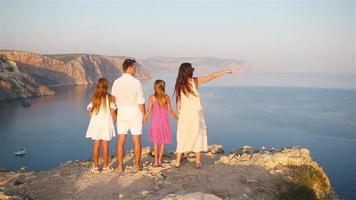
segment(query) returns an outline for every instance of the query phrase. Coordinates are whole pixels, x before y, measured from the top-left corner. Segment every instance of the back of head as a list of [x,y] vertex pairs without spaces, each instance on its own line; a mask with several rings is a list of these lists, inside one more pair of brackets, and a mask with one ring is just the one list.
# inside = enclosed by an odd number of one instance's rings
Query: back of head
[[94,112],[98,113],[101,105],[105,105],[106,103],[105,99],[108,94],[108,82],[105,78],[101,78],[97,81],[95,90],[92,99],[92,103],[93,105],[91,111],[92,112],[96,111]]
[[165,81],[161,80],[156,80],[154,84],[154,90],[155,94],[154,94],[160,106],[162,106],[166,105],[167,101],[166,96],[167,96],[165,92]]
[[136,64],[136,61],[133,59],[125,59],[125,60],[122,65],[122,68],[124,72],[127,72],[128,69]]
[[182,91],[185,95],[191,94],[195,95],[191,87],[192,87],[191,82],[190,84],[189,79],[193,78],[193,76],[194,68],[193,68],[191,63],[182,63],[180,66],[178,73],[177,80],[176,78],[175,91],[176,99],[177,101],[180,100],[181,94]]

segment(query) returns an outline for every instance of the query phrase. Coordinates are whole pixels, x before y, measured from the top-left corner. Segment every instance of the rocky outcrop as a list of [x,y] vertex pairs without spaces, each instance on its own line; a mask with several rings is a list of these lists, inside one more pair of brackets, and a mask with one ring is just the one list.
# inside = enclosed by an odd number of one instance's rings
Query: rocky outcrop
[[[112,81],[118,77],[123,73],[122,68],[122,64],[126,57],[114,56],[107,56],[87,54],[76,54],[54,55],[44,55],[28,52],[0,50],[0,55],[10,61],[14,65],[15,65],[18,71],[30,79],[32,79],[36,84],[50,87],[70,85],[86,85],[95,84],[96,80],[101,77],[104,77],[110,81]],[[151,77],[148,71],[144,69],[141,64],[138,64],[137,78],[144,79]],[[16,97],[16,95],[8,95],[8,93],[1,92],[2,96],[6,96],[8,98]],[[7,75],[0,72],[0,78],[1,78]],[[9,87],[4,82],[2,88]],[[41,88],[38,93],[44,92],[44,88]],[[20,78],[17,75],[15,78]]]
[[19,98],[23,98],[39,96],[48,95],[54,95],[55,92],[44,85],[38,84],[32,77],[27,74],[21,72],[18,68],[16,62],[8,60],[5,56],[0,55],[0,100],[14,99]]
[[274,149],[268,150],[264,149],[256,150],[250,146],[245,146],[240,148],[226,156],[222,156],[216,163],[221,163],[231,165],[251,165],[260,166],[274,174],[279,173],[285,174],[288,178],[299,186],[314,192],[318,199],[330,199],[329,196],[334,194],[329,180],[326,174],[323,170],[312,158],[309,151],[304,148],[296,147],[284,148],[279,151]]
[[[116,171],[96,174],[90,172],[91,161],[70,161],[55,169],[37,172],[0,172],[0,196],[6,197],[28,199],[167,199],[238,199],[242,200],[263,199],[267,200],[271,199],[339,199],[332,189],[328,178],[322,169],[311,157],[307,149],[296,147],[279,150],[253,150],[247,146],[225,155],[222,146],[216,145],[210,145],[208,151],[202,155],[203,168],[199,169],[194,169],[194,153],[185,154],[181,167],[177,168],[172,165],[173,153],[165,155],[162,167],[154,167],[150,164],[153,160],[150,148],[143,148],[143,170],[135,174],[132,164],[134,159],[132,151],[128,152],[124,160],[125,170],[122,176],[118,175]],[[111,165],[115,168],[116,159],[112,158]]]

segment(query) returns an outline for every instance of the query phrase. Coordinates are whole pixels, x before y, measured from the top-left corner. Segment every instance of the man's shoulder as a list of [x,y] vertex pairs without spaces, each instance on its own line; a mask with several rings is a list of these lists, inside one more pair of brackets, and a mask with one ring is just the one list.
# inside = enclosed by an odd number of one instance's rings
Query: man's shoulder
[[116,78],[113,83],[118,82],[123,79],[123,76],[119,76],[121,77]]
[[132,81],[136,82],[137,84],[141,84],[141,81],[135,77],[133,75],[132,77]]

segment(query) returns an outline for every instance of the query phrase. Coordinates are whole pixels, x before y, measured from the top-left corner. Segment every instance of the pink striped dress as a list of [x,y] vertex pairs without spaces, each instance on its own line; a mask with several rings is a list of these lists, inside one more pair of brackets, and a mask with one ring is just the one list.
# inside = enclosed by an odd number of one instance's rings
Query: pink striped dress
[[154,101],[151,113],[151,122],[149,130],[149,140],[154,143],[159,144],[171,144],[172,142],[172,134],[170,125],[169,120],[168,111],[166,107],[167,106],[160,106],[157,100]]

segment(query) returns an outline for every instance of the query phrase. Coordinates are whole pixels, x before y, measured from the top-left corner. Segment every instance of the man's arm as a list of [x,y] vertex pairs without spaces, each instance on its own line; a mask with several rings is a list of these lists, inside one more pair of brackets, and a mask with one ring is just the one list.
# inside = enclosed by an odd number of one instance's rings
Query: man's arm
[[[117,89],[117,81],[115,80],[112,86],[111,91],[111,95],[115,97],[116,98],[117,97],[116,93]],[[116,105],[116,101],[115,99],[115,103]]]
[[144,97],[142,85],[140,81],[138,81],[137,88],[138,86],[137,91],[137,102],[140,109],[143,115],[144,117],[146,113],[145,104],[145,99]]
[[145,104],[139,104],[139,107],[143,115],[144,117],[146,113],[145,107]]

